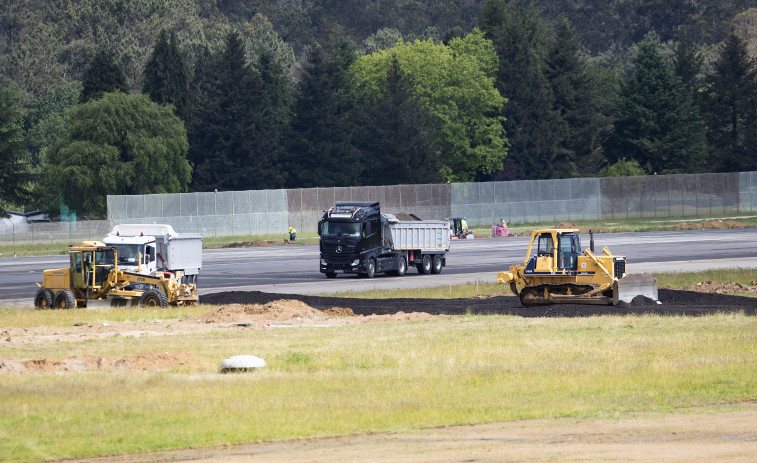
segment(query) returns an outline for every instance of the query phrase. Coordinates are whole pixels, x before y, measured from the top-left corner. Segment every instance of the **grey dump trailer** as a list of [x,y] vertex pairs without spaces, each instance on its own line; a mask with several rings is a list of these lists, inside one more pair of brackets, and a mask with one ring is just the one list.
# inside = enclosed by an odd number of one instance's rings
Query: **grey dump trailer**
[[320,272],[333,279],[337,274],[356,274],[370,278],[377,273],[387,273],[401,276],[405,274],[409,266],[415,266],[421,274],[439,274],[446,265],[446,255],[450,247],[450,226],[448,220],[415,221],[400,221],[394,215],[381,213],[378,202],[355,202],[337,201],[323,216],[318,225],[318,231],[320,238]]

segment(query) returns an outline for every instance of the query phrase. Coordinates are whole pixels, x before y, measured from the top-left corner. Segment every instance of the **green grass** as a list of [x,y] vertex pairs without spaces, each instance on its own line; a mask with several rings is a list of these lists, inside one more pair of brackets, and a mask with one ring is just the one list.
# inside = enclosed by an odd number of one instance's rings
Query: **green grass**
[[753,281],[757,281],[757,269],[731,268],[733,269],[716,269],[697,272],[669,273],[658,273],[653,275],[658,279],[658,287],[681,287],[692,286],[704,281],[741,283],[742,285],[751,286]]
[[[0,376],[0,460],[23,462],[358,433],[414,430],[426,427],[552,417],[616,417],[635,411],[673,412],[682,408],[738,402],[757,398],[757,318],[736,314],[699,317],[618,316],[560,319],[530,319],[507,316],[438,317],[430,321],[333,327],[244,329],[176,336],[119,337],[78,342],[24,344],[13,348],[0,345],[0,357],[57,358],[91,354],[112,358],[148,351],[189,351],[199,359],[195,364],[169,372],[87,373]],[[269,362],[266,368],[249,374],[219,374],[220,360],[235,354],[256,354]],[[0,327],[20,321],[8,311],[0,311]],[[57,311],[41,311],[44,316],[57,317]],[[124,317],[116,311],[113,322]],[[106,311],[97,320],[109,319]]]

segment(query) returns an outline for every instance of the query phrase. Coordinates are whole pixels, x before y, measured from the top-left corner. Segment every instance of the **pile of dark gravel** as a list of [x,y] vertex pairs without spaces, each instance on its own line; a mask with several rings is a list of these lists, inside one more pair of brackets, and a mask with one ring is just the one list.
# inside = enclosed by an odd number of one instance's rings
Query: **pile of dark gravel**
[[486,298],[448,299],[411,299],[407,298],[387,299],[366,299],[312,296],[306,295],[270,293],[255,291],[232,291],[207,294],[200,297],[200,303],[219,305],[236,303],[243,304],[264,304],[275,300],[288,299],[299,300],[314,308],[322,310],[334,307],[349,308],[357,315],[383,315],[401,312],[425,312],[431,314],[461,315],[466,313],[479,314],[507,314],[528,317],[583,317],[596,315],[656,314],[661,315],[687,315],[692,316],[709,314],[742,312],[748,315],[757,315],[757,298],[678,290],[662,289],[658,291],[661,305],[644,298],[634,299],[631,304],[615,306],[565,304],[527,308],[522,307],[517,297],[511,295]]

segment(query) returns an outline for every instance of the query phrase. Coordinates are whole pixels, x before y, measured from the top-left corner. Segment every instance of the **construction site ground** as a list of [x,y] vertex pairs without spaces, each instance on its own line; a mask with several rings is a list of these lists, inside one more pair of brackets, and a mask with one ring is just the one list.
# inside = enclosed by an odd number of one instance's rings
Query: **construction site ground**
[[[266,461],[271,462],[382,461],[409,462],[487,461],[649,461],[674,462],[757,461],[757,401],[701,410],[686,410],[678,414],[633,414],[620,419],[575,419],[533,420],[428,429],[409,433],[359,435],[141,454],[101,457],[82,461],[115,462],[177,461],[222,462]],[[582,317],[606,314],[655,314],[697,316],[714,313],[735,312],[753,315],[757,312],[757,298],[722,294],[726,292],[748,293],[756,291],[753,286],[704,282],[686,289],[659,289],[661,305],[643,300],[621,306],[559,305],[528,309],[521,307],[517,298],[509,294],[461,299],[392,299],[380,300],[246,292],[223,292],[203,296],[200,302],[217,306],[203,315],[167,322],[134,322],[99,325],[45,326],[30,328],[2,328],[0,340],[5,345],[37,343],[76,342],[120,336],[158,336],[230,329],[266,329],[273,326],[339,325],[361,323],[386,323],[427,320],[440,315],[483,314],[508,314],[525,317]],[[91,371],[160,371],[191,365],[197,359],[189,351],[175,352],[146,352],[122,358],[106,359],[96,354],[60,359],[0,359],[0,376],[48,373],[68,374]]]

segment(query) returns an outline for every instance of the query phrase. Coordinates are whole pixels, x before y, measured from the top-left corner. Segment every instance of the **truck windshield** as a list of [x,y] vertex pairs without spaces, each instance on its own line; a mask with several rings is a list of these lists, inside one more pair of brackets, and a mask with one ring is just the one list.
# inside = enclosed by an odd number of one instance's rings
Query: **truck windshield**
[[121,244],[117,246],[118,254],[118,262],[121,264],[138,264],[138,253],[141,252],[141,245],[135,245]]
[[358,238],[360,235],[360,223],[352,222],[334,222],[324,221],[322,229],[322,236],[346,236]]

